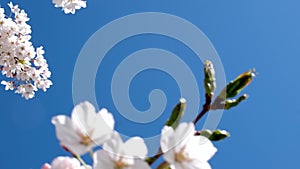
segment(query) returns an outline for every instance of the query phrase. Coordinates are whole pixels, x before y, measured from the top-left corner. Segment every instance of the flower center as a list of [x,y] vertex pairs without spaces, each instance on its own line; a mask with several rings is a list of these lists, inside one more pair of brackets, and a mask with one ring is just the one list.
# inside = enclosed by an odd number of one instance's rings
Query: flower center
[[118,161],[115,161],[115,165],[114,169],[121,169],[125,167],[128,167],[129,165],[123,162],[121,157]]
[[175,153],[175,161],[179,162],[188,161],[190,160],[188,156],[189,155],[184,152],[185,150],[185,146],[181,148],[179,152]]
[[88,136],[81,136],[81,140],[80,144],[82,144],[86,146],[90,145],[92,142],[91,138]]

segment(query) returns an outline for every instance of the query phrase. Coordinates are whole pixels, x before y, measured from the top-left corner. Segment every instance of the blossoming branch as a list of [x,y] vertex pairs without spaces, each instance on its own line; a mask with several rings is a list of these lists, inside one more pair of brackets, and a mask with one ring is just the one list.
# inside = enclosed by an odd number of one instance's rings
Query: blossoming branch
[[5,85],[5,90],[15,90],[15,93],[21,94],[25,99],[30,99],[34,97],[35,93],[38,89],[45,91],[52,85],[52,81],[50,80],[51,72],[49,71],[47,62],[44,57],[44,51],[42,46],[35,48],[33,46],[31,41],[30,43],[31,35],[31,26],[26,23],[29,19],[26,12],[23,10],[19,9],[18,5],[13,5],[11,1],[8,5],[10,7],[11,13],[8,18],[5,14],[4,8],[0,8],[0,68],[2,75],[6,76],[7,80],[0,81],[2,85]]
[[[160,146],[156,155],[151,157],[147,157],[148,149],[143,139],[139,137],[130,137],[127,141],[123,141],[118,132],[114,130],[115,125],[115,121],[112,114],[105,109],[101,109],[98,113],[92,104],[86,101],[75,106],[70,117],[63,115],[58,115],[52,118],[52,122],[55,126],[56,134],[62,148],[68,151],[74,158],[58,156],[50,163],[45,163],[41,169],[63,169],[67,168],[80,169],[150,169],[154,162],[162,156],[164,161],[158,165],[157,169],[211,169],[209,161],[217,151],[211,141],[219,141],[229,137],[229,133],[224,130],[219,130],[211,131],[206,129],[199,131],[195,128],[195,124],[207,113],[211,110],[222,109],[227,110],[236,106],[246,99],[244,94],[238,97],[238,99],[232,99],[238,95],[252,80],[254,75],[254,70],[250,70],[240,75],[226,85],[218,96],[213,100],[216,83],[215,73],[213,65],[210,61],[206,61],[204,65],[204,83],[206,99],[202,110],[198,115],[193,122],[180,122],[185,110],[186,104],[186,100],[182,97],[179,103],[175,106],[169,118],[161,131]],[[81,157],[89,152],[93,161],[92,165],[87,165]],[[97,151],[93,152],[96,147]]]

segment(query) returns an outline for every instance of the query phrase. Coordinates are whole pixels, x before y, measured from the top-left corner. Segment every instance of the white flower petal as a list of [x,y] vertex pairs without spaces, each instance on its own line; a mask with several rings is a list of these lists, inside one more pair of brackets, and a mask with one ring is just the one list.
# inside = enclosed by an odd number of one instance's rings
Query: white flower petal
[[190,168],[188,169],[211,169],[211,167],[209,163],[208,162],[194,161],[193,163],[189,163],[188,165]]
[[171,165],[170,164],[171,169],[190,169],[189,166],[185,166],[185,165],[181,163],[176,162],[174,163]]
[[[161,147],[165,149],[170,147],[170,145],[175,147],[171,147],[171,149],[164,154],[164,159],[169,162],[172,169],[210,169],[210,165],[207,162],[215,153],[217,150],[212,144],[210,140],[202,136],[194,136],[195,128],[193,123],[180,123],[173,133],[168,133],[168,130],[163,130],[162,134],[161,143]],[[173,131],[170,128],[169,131]]]
[[81,138],[79,134],[78,136],[78,130],[76,126],[70,118],[66,116],[62,115],[59,115],[52,118],[52,122],[55,126],[56,130],[56,135],[59,140],[61,145],[66,147],[67,148],[73,153],[79,155],[81,155],[89,151],[90,147],[84,146],[86,145],[81,144]]
[[75,158],[59,156],[52,161],[51,165],[47,163],[44,164],[41,169],[92,169],[91,166],[87,165],[88,166],[81,166],[80,162]]
[[[198,136],[198,139],[193,139],[195,140],[194,142],[198,142],[194,144],[199,144],[198,145],[197,151],[190,151],[195,154],[192,156],[199,157],[200,157],[202,161],[206,161],[210,160],[213,155],[217,152],[217,150],[214,146],[210,140],[205,137],[201,136]],[[188,149],[187,151],[189,151]],[[192,147],[191,148],[192,150]]]
[[163,156],[166,161],[171,164],[173,164],[175,161],[175,155],[174,157],[175,154],[174,149],[170,149],[170,150],[164,153]]
[[139,137],[133,137],[131,138],[125,142],[124,147],[125,147],[124,151],[126,152],[126,155],[134,157],[145,158],[146,154],[147,156],[148,151],[147,147],[143,139]]
[[[124,144],[120,136],[117,132],[115,132],[111,135],[111,139],[110,139],[103,144],[103,149],[109,152],[109,153],[121,155],[119,154],[122,153],[123,148],[122,150]],[[123,155],[125,154],[120,154]]]
[[114,169],[114,163],[111,159],[107,152],[104,150],[99,150],[94,153],[93,161],[94,159],[94,166],[93,164],[94,169]]
[[135,157],[140,157],[142,156],[144,158],[147,153],[147,149],[145,144],[143,140],[142,139],[138,137],[134,137],[125,142],[124,144],[120,136],[117,132],[116,133],[115,131],[110,140],[109,140],[103,145],[102,156],[103,154],[107,155],[112,162],[106,162],[109,161],[105,159],[106,163],[101,159],[100,159],[95,163],[98,164],[95,169],[106,168],[117,168],[119,167],[123,169],[142,169],[146,168],[146,169],[150,168],[146,162],[142,160],[142,158],[137,158]]
[[80,140],[80,138],[76,133],[76,127],[73,123],[69,117],[63,115],[59,115],[52,118],[52,123],[55,125],[56,129],[56,135],[59,140],[63,140],[70,141]]
[[86,8],[87,4],[86,6],[86,1],[80,0],[71,0],[73,1],[67,0],[52,0],[52,1],[55,5],[55,7],[62,7],[62,9],[66,14],[70,13],[75,14],[75,11],[81,8]]
[[112,129],[114,128],[115,122],[112,114],[107,111],[108,110],[104,108],[102,109],[98,112],[98,113],[104,120],[108,126]]
[[[97,114],[93,105],[88,102],[84,102],[75,106],[72,112],[72,120],[68,117],[63,115],[57,116],[52,119],[52,123],[55,125],[56,129],[57,136],[61,144],[67,148],[72,152],[77,155],[82,155],[86,153],[91,149],[97,146],[97,145],[101,145],[111,137],[113,130],[110,126],[114,127],[113,126],[114,121],[112,115],[108,112],[100,114]],[[110,122],[106,122],[102,116],[105,116]],[[106,123],[110,123],[109,125]]]
[[174,140],[177,140],[174,142],[178,148],[178,146],[181,147],[182,145],[186,145],[186,143],[190,138],[194,136],[195,128],[193,123],[181,123],[176,129],[174,133]]
[[162,152],[166,152],[168,151],[175,146],[173,143],[173,139],[171,137],[173,136],[174,132],[173,128],[168,126],[164,126],[163,130],[162,128],[161,137],[160,143],[162,151]]
[[85,134],[88,134],[88,132],[92,127],[94,124],[95,126],[94,122],[96,114],[96,112],[94,106],[90,103],[86,101],[75,106],[72,112],[72,114],[71,116],[74,123],[79,127],[82,132],[83,130]]
[[93,126],[93,130],[90,131],[92,132],[91,134],[92,140],[97,144],[102,144],[109,140],[113,131],[113,128],[109,127],[113,125],[110,124],[109,126],[107,123],[101,116],[97,114],[97,115],[94,119]]

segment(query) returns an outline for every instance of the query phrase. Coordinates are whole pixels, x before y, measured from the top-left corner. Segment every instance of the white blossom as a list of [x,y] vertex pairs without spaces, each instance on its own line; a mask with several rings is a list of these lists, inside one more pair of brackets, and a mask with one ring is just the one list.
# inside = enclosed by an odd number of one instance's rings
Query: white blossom
[[52,161],[51,165],[47,163],[44,164],[41,169],[92,169],[92,167],[87,165],[88,166],[81,166],[79,161],[75,158],[60,156],[58,157],[57,157]]
[[117,132],[115,132],[110,140],[107,141],[103,146],[103,150],[98,150],[98,151],[94,153],[94,169],[150,169],[150,167],[144,160],[145,156],[146,156],[148,151],[146,146],[142,138],[138,137],[135,137],[131,138],[124,143],[121,138]]
[[4,85],[5,85],[5,90],[14,90],[14,86],[13,82],[9,81],[8,82],[3,80],[2,82],[1,80],[1,84]]
[[110,138],[114,127],[114,120],[112,114],[105,109],[101,109],[97,114],[94,107],[91,103],[87,102],[83,102],[75,106],[70,119],[68,116],[63,115],[59,115],[52,118],[52,123],[55,125],[57,138],[59,139],[61,145],[66,148],[74,154],[78,155],[82,155],[89,151],[93,148],[104,143],[108,139]]
[[212,144],[210,140],[205,137],[201,136],[194,136],[195,128],[193,123],[181,123],[174,131],[173,128],[165,126],[162,131],[161,136],[161,141],[160,141],[162,152],[164,153],[163,157],[170,165],[171,169],[212,169],[207,161],[214,155],[217,150]]
[[14,5],[11,1],[8,5],[11,11],[11,17],[6,17],[4,13],[4,8],[0,8],[0,70],[4,76],[10,80],[5,80],[2,84],[6,86],[5,89],[8,90],[16,90],[15,93],[21,94],[25,99],[29,99],[34,97],[35,93],[39,88],[45,91],[53,84],[48,78],[50,78],[51,72],[49,71],[47,62],[43,56],[44,52],[43,47],[39,47],[35,49],[30,41],[31,37],[30,35],[31,31],[31,27],[26,23],[29,19],[26,12],[23,10],[19,9],[18,5]]
[[70,13],[75,14],[75,11],[82,8],[86,8],[87,4],[86,6],[86,1],[82,0],[52,0],[52,1],[55,5],[55,7],[62,7],[62,9],[66,15],[67,14]]

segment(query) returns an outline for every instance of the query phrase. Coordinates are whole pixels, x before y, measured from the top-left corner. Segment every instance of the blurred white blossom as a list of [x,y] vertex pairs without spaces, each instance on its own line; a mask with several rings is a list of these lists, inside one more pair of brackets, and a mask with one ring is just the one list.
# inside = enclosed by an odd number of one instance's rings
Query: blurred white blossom
[[164,158],[170,165],[171,169],[212,169],[207,161],[214,155],[217,150],[213,145],[210,140],[205,137],[201,136],[194,136],[195,128],[193,123],[181,123],[174,131],[173,128],[166,126],[163,129],[161,135],[161,139],[160,143]]
[[52,123],[55,125],[57,138],[59,139],[61,145],[66,148],[74,154],[78,155],[82,155],[89,151],[93,148],[97,146],[102,144],[110,138],[113,131],[114,125],[114,120],[112,114],[105,109],[101,109],[97,114],[94,107],[91,103],[87,102],[83,102],[75,106],[70,119],[68,116],[63,115],[59,115],[52,118]]
[[115,131],[111,139],[106,142],[103,146],[103,150],[98,150],[98,151],[94,153],[94,169],[150,169],[150,167],[144,160],[145,156],[147,155],[148,151],[143,139],[139,137],[133,137],[128,140],[124,143],[121,138],[119,134]]
[[68,14],[70,13],[75,14],[75,11],[82,8],[86,8],[87,4],[86,6],[86,1],[82,0],[52,0],[52,1],[55,5],[55,7],[62,7],[62,10],[66,13],[64,14]]
[[6,17],[4,13],[4,8],[0,8],[0,71],[3,73],[1,74],[6,76],[7,80],[3,80],[0,84],[5,85],[5,90],[17,90],[14,92],[21,94],[25,99],[29,99],[34,97],[35,93],[39,88],[45,91],[53,84],[49,79],[52,73],[49,71],[47,62],[43,56],[44,52],[43,47],[39,47],[35,49],[30,41],[31,37],[31,26],[26,23],[29,19],[25,11],[20,9],[19,9],[18,5],[13,5],[11,1],[8,5],[10,7],[11,13],[10,17]]
[[90,166],[81,166],[79,161],[75,158],[59,156],[52,161],[51,165],[47,163],[44,164],[41,169],[92,169],[92,167]]

